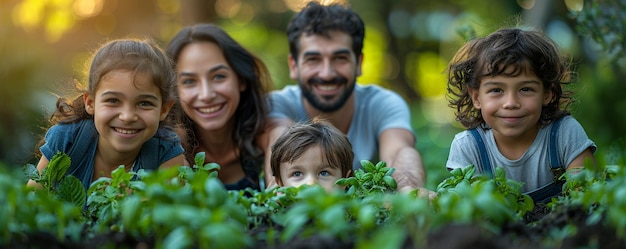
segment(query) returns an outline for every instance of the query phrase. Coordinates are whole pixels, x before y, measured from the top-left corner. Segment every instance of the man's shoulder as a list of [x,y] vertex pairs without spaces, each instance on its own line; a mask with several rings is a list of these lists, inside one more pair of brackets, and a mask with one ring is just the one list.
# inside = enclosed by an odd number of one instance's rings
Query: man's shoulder
[[356,91],[358,95],[370,97],[377,97],[379,96],[384,97],[395,96],[400,97],[400,95],[396,92],[390,89],[381,86],[370,84],[365,85],[359,84],[357,84],[355,88],[355,93]]
[[299,86],[297,85],[288,85],[286,86],[285,86],[281,89],[277,89],[270,92],[270,96],[274,97],[287,96],[292,97],[290,96],[299,95],[301,92],[301,90]]

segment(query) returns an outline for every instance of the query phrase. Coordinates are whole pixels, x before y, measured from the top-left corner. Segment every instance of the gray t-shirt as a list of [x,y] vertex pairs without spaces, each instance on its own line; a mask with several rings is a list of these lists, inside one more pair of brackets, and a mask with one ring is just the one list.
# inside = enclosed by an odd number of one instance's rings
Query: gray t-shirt
[[[507,178],[524,183],[522,190],[524,192],[532,191],[549,184],[553,181],[553,174],[550,169],[549,152],[549,133],[552,123],[540,129],[534,141],[525,153],[519,159],[511,160],[502,155],[498,149],[494,138],[492,129],[477,129],[484,142],[493,172],[496,166],[502,166],[505,170]],[[572,161],[588,148],[595,152],[596,146],[594,142],[589,139],[580,123],[571,116],[564,116],[561,121],[557,136],[557,152],[561,162],[567,167]],[[480,164],[479,150],[476,141],[472,136],[469,131],[466,130],[455,135],[451,145],[449,156],[446,165],[447,169],[462,168],[471,165],[475,165],[476,173],[484,173]]]
[[[355,156],[353,167],[355,170],[361,167],[360,160],[369,160],[376,164],[379,159],[378,149],[379,145],[379,138],[383,131],[392,128],[401,128],[413,132],[410,120],[410,112],[407,103],[396,93],[375,85],[369,85],[365,86],[356,84],[354,92],[355,96],[355,109],[347,136],[352,145]],[[269,95],[272,102],[272,109],[269,114],[270,118],[288,118],[295,122],[306,121],[313,117],[308,117],[303,104],[302,92],[299,86],[295,85],[291,85],[283,88],[282,90],[274,91]]]

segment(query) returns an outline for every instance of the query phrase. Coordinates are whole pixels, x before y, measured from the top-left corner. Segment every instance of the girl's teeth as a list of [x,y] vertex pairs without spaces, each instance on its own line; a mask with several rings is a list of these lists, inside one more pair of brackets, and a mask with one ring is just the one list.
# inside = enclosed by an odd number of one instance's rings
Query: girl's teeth
[[138,130],[129,130],[125,129],[115,128],[116,131],[123,134],[133,134],[138,132]]
[[199,111],[203,113],[212,113],[217,111],[222,107],[220,106],[214,106],[216,107],[204,108],[199,108]]

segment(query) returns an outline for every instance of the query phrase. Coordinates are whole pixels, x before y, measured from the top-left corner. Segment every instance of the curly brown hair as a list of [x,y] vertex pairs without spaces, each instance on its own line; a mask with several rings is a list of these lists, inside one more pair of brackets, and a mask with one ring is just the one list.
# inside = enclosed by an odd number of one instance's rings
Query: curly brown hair
[[[564,86],[572,82],[574,74],[569,68],[569,60],[565,57],[560,55],[556,44],[542,32],[517,28],[503,28],[483,38],[477,38],[469,41],[459,49],[449,64],[448,69],[448,94],[449,106],[456,109],[456,120],[469,129],[481,126],[485,127],[485,122],[480,111],[473,106],[471,96],[468,89],[478,90],[482,78],[502,75],[514,77],[526,72],[534,72],[542,82],[544,90],[552,92],[552,100],[542,108],[540,121],[541,125],[545,125],[564,116],[569,114],[568,108],[573,101],[572,96],[572,91],[566,90]],[[511,66],[514,70],[510,71]]]

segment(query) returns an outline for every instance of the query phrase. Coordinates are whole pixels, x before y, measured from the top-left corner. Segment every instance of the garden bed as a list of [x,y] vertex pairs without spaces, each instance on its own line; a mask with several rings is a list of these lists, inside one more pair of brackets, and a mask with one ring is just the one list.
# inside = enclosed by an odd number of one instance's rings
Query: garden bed
[[[11,248],[375,248],[600,248],[626,248],[623,229],[626,225],[626,176],[622,167],[617,165],[587,168],[583,172],[569,177],[563,195],[546,204],[537,204],[519,192],[521,184],[503,178],[498,169],[493,180],[473,175],[473,167],[455,171],[437,187],[437,197],[430,199],[420,197],[416,191],[409,193],[395,193],[395,182],[390,182],[388,176],[393,172],[382,163],[375,164],[365,161],[363,169],[355,172],[355,177],[338,182],[348,189],[344,192],[327,192],[317,186],[275,188],[262,191],[226,191],[216,177],[215,164],[164,170],[148,174],[139,171],[140,181],[130,181],[135,173],[124,172],[123,168],[114,171],[111,178],[103,178],[95,182],[85,194],[71,187],[74,181],[58,175],[54,177],[40,175],[27,168],[26,174],[48,187],[34,191],[10,176],[0,174],[0,201],[5,204],[0,210],[0,247]],[[62,170],[63,161],[57,158],[50,161],[49,170]]]

